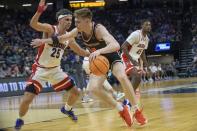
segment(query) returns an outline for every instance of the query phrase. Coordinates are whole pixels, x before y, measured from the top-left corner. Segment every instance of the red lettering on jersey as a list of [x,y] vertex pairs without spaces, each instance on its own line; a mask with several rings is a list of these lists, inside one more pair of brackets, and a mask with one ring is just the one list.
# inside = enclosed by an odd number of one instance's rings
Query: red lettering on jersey
[[137,48],[138,47],[141,48],[145,48],[145,45],[143,44],[138,44]]

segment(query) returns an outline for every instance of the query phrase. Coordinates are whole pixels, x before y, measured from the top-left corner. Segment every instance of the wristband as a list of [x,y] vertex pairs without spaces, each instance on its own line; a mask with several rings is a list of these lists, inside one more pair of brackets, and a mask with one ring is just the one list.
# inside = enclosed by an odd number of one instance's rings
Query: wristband
[[43,13],[44,11],[45,5],[40,6],[39,4],[37,11],[39,13]]

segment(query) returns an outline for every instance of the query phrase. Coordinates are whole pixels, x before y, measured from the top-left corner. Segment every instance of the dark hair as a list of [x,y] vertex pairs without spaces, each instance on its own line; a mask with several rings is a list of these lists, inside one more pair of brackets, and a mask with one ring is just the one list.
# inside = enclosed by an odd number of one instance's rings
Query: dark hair
[[72,15],[72,12],[70,10],[66,9],[60,9],[56,14],[56,20],[58,20],[58,17],[61,15]]
[[141,26],[146,22],[150,22],[150,23],[152,22],[148,19],[143,19],[141,22]]
[[79,17],[92,19],[93,14],[92,13],[90,9],[86,8],[82,8],[82,9],[75,10],[74,15],[75,17]]

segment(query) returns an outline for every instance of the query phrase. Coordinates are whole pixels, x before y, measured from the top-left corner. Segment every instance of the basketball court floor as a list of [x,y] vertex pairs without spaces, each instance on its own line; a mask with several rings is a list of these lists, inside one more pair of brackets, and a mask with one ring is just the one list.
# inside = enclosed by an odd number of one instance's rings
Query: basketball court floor
[[[96,99],[94,102],[86,103],[82,104],[80,99],[76,104],[74,109],[79,119],[76,123],[72,121],[67,117],[62,114],[59,109],[64,103],[63,102],[64,96],[63,98],[63,93],[47,93],[38,95],[36,99],[33,102],[28,113],[25,117],[25,124],[22,129],[22,131],[139,131],[197,131],[197,78],[189,78],[185,79],[180,79],[168,81],[164,81],[152,83],[142,84],[142,101],[144,108],[144,112],[149,120],[148,124],[142,127],[135,124],[131,127],[127,127],[120,117],[115,109],[111,109],[108,105]],[[14,97],[0,98],[0,129],[3,129],[7,131],[12,131],[18,112],[19,104],[21,100],[21,96]]]

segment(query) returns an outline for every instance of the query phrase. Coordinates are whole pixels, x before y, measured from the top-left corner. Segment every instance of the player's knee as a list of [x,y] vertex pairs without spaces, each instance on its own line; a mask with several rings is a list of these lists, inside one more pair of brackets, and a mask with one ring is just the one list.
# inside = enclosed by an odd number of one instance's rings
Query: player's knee
[[74,86],[71,90],[72,95],[76,96],[77,98],[80,94],[80,91],[78,90],[76,86]]
[[37,95],[39,93],[36,89],[35,85],[33,84],[31,84],[27,86],[26,85],[25,92],[27,92]]

